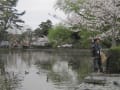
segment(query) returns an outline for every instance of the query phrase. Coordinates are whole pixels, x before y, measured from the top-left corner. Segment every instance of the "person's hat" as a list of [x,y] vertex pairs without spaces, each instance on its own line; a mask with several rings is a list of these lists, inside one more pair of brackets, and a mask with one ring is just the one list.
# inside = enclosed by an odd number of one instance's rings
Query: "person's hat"
[[101,40],[100,37],[96,37],[94,40],[94,41]]

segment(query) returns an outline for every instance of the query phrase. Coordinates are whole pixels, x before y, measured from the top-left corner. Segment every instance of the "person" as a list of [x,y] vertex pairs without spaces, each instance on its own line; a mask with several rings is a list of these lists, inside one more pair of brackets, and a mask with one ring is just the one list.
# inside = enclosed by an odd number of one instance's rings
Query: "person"
[[93,43],[92,44],[92,56],[94,57],[93,62],[94,73],[95,72],[103,72],[102,64],[101,55],[100,54],[101,50],[100,39],[99,38],[95,38]]

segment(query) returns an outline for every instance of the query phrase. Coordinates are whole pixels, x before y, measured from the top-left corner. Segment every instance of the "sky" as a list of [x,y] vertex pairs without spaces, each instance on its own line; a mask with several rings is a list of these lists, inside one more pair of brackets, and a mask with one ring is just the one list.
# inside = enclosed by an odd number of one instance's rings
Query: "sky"
[[52,24],[54,24],[58,23],[62,20],[58,18],[54,18],[53,15],[56,15],[61,18],[64,18],[65,16],[63,12],[58,10],[55,10],[55,7],[54,7],[56,0],[19,0],[19,1],[16,8],[20,11],[18,12],[25,11],[26,11],[26,14],[21,17],[25,22],[26,25],[28,25],[33,29],[37,28],[40,23],[45,21],[49,19],[54,23]]

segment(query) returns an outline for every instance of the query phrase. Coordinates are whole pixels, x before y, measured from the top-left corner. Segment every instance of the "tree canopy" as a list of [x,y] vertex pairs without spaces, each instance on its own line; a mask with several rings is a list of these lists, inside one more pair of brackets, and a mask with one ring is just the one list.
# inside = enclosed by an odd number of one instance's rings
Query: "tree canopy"
[[56,5],[56,7],[64,11],[68,16],[68,21],[69,21],[73,24],[71,25],[76,25],[80,27],[81,26],[87,27],[92,30],[98,30],[105,33],[109,31],[111,35],[113,47],[115,44],[116,32],[120,32],[116,30],[119,30],[120,28],[120,5],[119,7],[120,0],[57,0]]
[[41,23],[38,28],[35,29],[35,35],[39,37],[46,36],[48,35],[48,31],[52,28],[52,21],[50,20],[46,20],[48,21],[42,22]]
[[24,21],[19,18],[21,16],[25,14],[25,11],[20,13],[19,14],[17,9],[15,9],[15,7],[17,4],[18,0],[3,0],[1,1],[0,2],[0,30],[7,30],[9,28],[15,28],[15,27],[20,29],[22,26],[21,27],[20,23],[24,23]]
[[14,28],[21,29],[22,25],[20,24],[25,22],[24,21],[20,19],[20,15],[21,16],[25,14],[25,11],[24,11],[20,13],[19,14],[17,9],[15,9],[15,8],[17,4],[18,0],[1,0],[0,3],[0,41],[3,40],[7,40],[8,38],[7,39],[8,35],[7,30],[11,28],[12,29],[16,29]]

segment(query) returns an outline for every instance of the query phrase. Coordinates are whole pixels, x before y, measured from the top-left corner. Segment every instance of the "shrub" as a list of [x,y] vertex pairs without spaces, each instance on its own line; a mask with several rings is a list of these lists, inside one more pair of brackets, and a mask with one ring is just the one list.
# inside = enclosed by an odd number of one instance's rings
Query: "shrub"
[[79,32],[80,40],[80,47],[83,48],[90,48],[91,44],[90,39],[90,37],[94,37],[96,35],[100,33],[101,32],[91,31],[84,28],[81,28],[83,29]]
[[71,36],[72,32],[66,27],[62,25],[59,25],[55,27],[50,30],[49,29],[48,38],[50,42],[53,46],[53,47],[57,47],[56,46],[65,44],[73,42],[72,41]]
[[114,47],[109,50],[109,55],[110,55],[107,61],[107,71],[110,73],[120,73],[120,46],[116,47]]
[[112,46],[111,39],[110,38],[106,38],[106,39],[102,41],[102,47],[105,48],[110,48]]

